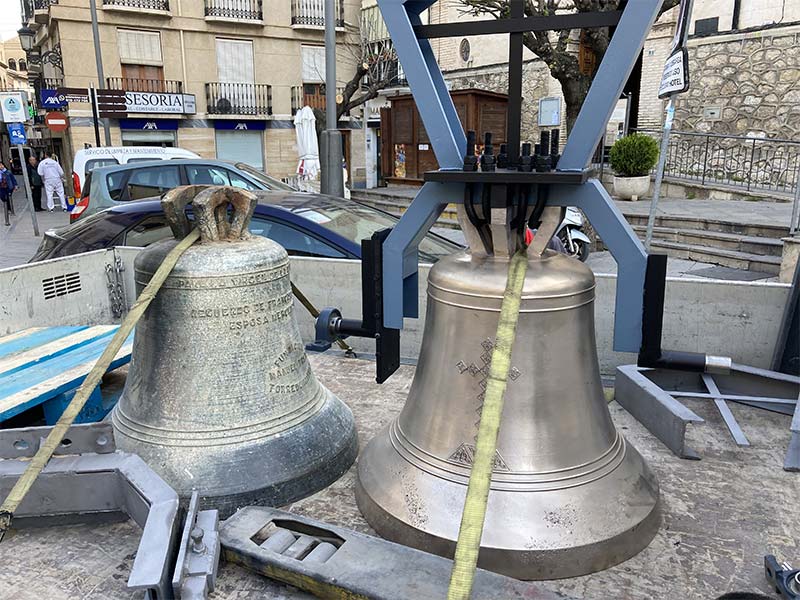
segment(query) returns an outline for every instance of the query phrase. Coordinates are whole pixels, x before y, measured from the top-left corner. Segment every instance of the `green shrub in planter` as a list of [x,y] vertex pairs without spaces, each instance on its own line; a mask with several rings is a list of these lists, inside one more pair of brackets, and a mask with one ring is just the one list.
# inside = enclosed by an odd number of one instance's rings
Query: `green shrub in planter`
[[659,148],[656,140],[645,134],[634,133],[618,140],[612,147],[610,153],[610,163],[613,170],[621,177],[637,177],[649,175],[656,164],[659,156]]

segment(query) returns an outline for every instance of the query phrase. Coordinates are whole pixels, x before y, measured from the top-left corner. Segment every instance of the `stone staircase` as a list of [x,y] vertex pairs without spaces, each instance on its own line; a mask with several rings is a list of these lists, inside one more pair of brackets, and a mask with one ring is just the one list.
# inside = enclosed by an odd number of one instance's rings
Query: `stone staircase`
[[[409,192],[390,195],[362,189],[355,189],[350,191],[352,199],[374,207],[396,216],[401,216],[408,207],[413,199]],[[455,207],[451,204],[442,213],[434,226],[459,229]]]
[[[788,236],[788,226],[757,224],[744,224],[729,220],[684,216],[657,216],[652,245],[653,251],[666,253],[671,257],[719,265],[732,268],[777,275],[780,271],[783,243],[780,238]],[[413,198],[414,188],[399,188],[393,191],[351,190],[354,199],[399,217],[405,211]],[[646,233],[647,215],[628,211],[623,207],[622,212],[639,237],[644,240]],[[435,223],[440,227],[458,228],[455,208],[450,204]],[[604,250],[603,242],[598,240],[596,250]]]
[[[727,267],[777,275],[780,271],[783,243],[780,238],[788,236],[788,227],[761,224],[751,225],[691,217],[665,216],[656,219],[651,247],[656,252],[661,251],[672,257],[714,264]],[[639,237],[644,240],[646,234],[647,216],[626,214],[628,220]]]

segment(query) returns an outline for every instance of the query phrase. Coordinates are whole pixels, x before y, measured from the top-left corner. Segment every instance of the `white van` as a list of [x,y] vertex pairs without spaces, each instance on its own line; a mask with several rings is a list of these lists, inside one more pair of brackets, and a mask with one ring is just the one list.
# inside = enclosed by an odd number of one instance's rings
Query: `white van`
[[183,159],[200,158],[197,154],[183,149],[145,146],[125,146],[123,147],[104,147],[79,150],[74,157],[72,173],[73,194],[75,198],[80,198],[82,189],[86,179],[86,175],[94,169],[100,167],[157,160]]

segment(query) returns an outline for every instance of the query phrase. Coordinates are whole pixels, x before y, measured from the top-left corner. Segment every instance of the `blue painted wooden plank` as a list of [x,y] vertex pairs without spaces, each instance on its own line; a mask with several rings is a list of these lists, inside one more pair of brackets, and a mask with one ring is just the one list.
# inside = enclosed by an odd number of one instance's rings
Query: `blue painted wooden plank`
[[[76,424],[96,422],[99,421],[109,412],[110,408],[104,408],[100,388],[98,387],[92,393],[86,403],[73,422]],[[45,419],[45,423],[49,426],[55,425],[75,395],[76,390],[54,397],[42,404]]]
[[[73,391],[81,385],[91,368],[91,364],[88,368],[77,377],[71,378],[55,386],[48,388],[46,393],[42,393],[23,402],[16,404],[7,410],[0,412],[0,422],[7,420],[52,398],[68,392]],[[124,353],[113,361],[108,368],[107,373],[130,362],[132,346],[128,348],[128,353]],[[124,345],[121,351],[125,349]]]
[[[6,370],[2,370],[2,362],[0,362],[0,382],[4,378],[12,374],[23,370],[29,368],[34,365],[48,361],[93,342],[113,335],[117,331],[118,327],[112,329],[98,328],[96,334],[76,340],[74,343],[64,345],[57,350],[52,351],[51,353],[39,356],[27,362],[21,363],[10,369]],[[70,336],[64,336],[65,343]]]
[[[23,371],[0,377],[0,399],[8,397],[54,377],[61,373],[86,363],[95,361],[108,345],[109,340],[104,338],[81,347],[71,352],[48,361],[34,365]],[[133,332],[125,343],[133,341]],[[48,394],[48,398],[53,396]]]
[[34,332],[30,335],[18,338],[6,343],[0,343],[0,357],[4,357],[9,355],[28,350],[40,345],[54,341],[58,339],[88,328],[88,326],[61,326],[57,327],[51,327]]

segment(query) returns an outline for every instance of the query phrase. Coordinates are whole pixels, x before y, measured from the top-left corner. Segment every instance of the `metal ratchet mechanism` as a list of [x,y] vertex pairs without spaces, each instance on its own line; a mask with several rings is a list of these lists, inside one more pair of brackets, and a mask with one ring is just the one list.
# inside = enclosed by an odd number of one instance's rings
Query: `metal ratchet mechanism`
[[[647,36],[665,0],[641,0],[625,3],[623,10],[525,17],[524,0],[510,0],[508,19],[423,25],[421,15],[436,0],[377,0],[407,79],[440,169],[425,173],[423,186],[396,226],[367,240],[362,259],[363,318],[360,322],[345,318],[335,307],[322,311],[316,326],[317,340],[309,349],[326,350],[332,341],[348,335],[374,337],[377,343],[377,380],[382,383],[399,366],[399,334],[405,318],[418,318],[418,244],[448,204],[456,204],[460,223],[472,253],[509,257],[523,243],[525,226],[540,229],[529,251],[541,254],[564,207],[581,208],[618,263],[614,332],[614,351],[639,353],[639,366],[722,372],[730,368],[730,359],[660,349],[667,256],[649,255],[593,171],[587,168],[639,56]],[[543,130],[538,144],[521,143],[523,35],[529,32],[614,27],[613,36],[561,154],[559,130]],[[430,43],[429,39],[509,33],[509,74],[507,124],[505,132],[484,132],[482,154],[476,155],[476,133],[465,134]],[[494,149],[495,136],[505,135],[497,155]]]
[[793,569],[787,562],[779,563],[774,555],[767,555],[765,558],[765,575],[767,580],[774,588],[781,598],[790,599],[795,599],[800,598],[800,569]]

